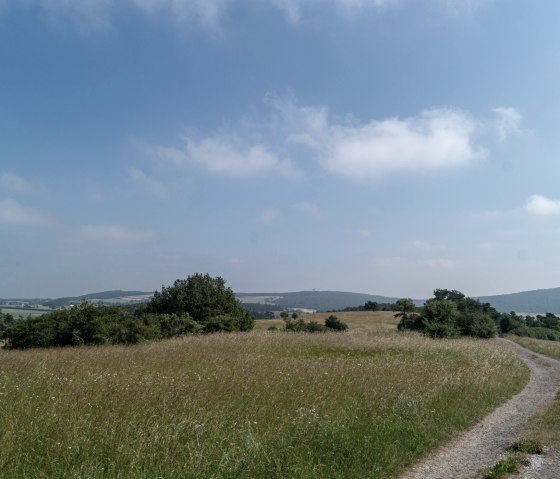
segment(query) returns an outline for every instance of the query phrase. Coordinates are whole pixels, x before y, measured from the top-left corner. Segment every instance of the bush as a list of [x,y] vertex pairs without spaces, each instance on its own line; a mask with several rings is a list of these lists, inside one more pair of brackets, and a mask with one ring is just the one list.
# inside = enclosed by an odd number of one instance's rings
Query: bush
[[[451,338],[463,335],[484,338],[492,338],[497,334],[498,330],[492,315],[499,317],[499,313],[487,303],[482,304],[477,300],[465,297],[461,292],[455,290],[451,291],[438,288],[434,293],[434,298],[427,300],[419,314],[414,313],[413,303],[409,300],[400,300],[401,312],[394,316],[400,316],[399,330],[407,329],[420,331],[434,338]],[[502,318],[505,327],[510,327],[512,323],[509,317],[507,320]]]
[[184,280],[176,280],[172,286],[168,287],[162,286],[161,292],[156,291],[152,299],[146,307],[146,312],[154,314],[173,314],[180,315],[187,314],[197,323],[201,326],[204,332],[229,331],[248,331],[254,327],[254,316],[242,308],[241,304],[236,298],[231,288],[225,286],[225,281],[220,277],[214,278],[207,274],[203,275],[197,273]]
[[319,332],[324,332],[328,329],[326,327],[315,321],[311,321],[307,323],[302,319],[298,319],[284,318],[285,326],[285,331],[296,332],[308,332],[312,333]]
[[327,329],[337,331],[346,331],[348,328],[347,324],[339,320],[336,316],[332,315],[329,316],[329,317],[325,319],[324,324]]
[[117,307],[109,307],[84,301],[77,306],[67,309],[54,311],[40,316],[15,323],[5,331],[6,348],[19,349],[38,347],[115,344],[133,344],[148,340],[153,340],[198,332],[200,326],[187,314],[180,315],[170,314],[157,315],[146,313],[135,316],[128,310]]

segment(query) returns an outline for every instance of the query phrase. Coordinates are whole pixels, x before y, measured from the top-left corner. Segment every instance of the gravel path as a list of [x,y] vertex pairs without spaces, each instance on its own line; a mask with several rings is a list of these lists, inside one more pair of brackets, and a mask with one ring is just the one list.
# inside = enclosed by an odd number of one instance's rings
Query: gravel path
[[[525,389],[497,409],[472,428],[405,472],[399,479],[468,479],[481,477],[481,471],[492,466],[504,456],[506,447],[515,442],[527,419],[545,406],[553,401],[556,392],[560,387],[560,361],[555,360],[532,352],[512,342],[500,339],[511,347],[527,365],[531,371],[531,379]],[[530,479],[560,479],[560,468],[558,451],[550,451],[551,454],[534,459],[531,465],[518,477]]]

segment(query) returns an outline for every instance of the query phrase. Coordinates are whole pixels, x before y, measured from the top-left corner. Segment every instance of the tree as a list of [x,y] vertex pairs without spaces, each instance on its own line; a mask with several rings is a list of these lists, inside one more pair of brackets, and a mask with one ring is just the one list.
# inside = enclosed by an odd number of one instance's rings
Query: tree
[[400,299],[395,303],[395,307],[398,312],[393,316],[396,318],[400,318],[399,329],[419,329],[421,324],[418,324],[418,315],[414,312],[416,312],[416,307],[411,299]]
[[363,307],[364,311],[376,311],[379,309],[379,305],[377,302],[373,301],[367,301],[364,305]]
[[402,312],[395,315],[402,317],[398,329],[412,329],[418,330],[430,336],[440,338],[464,335],[485,338],[494,337],[497,333],[496,322],[502,320],[504,328],[510,328],[515,326],[509,320],[505,320],[491,305],[468,297],[456,290],[436,289],[434,293],[434,297],[426,301],[419,314],[411,317],[411,300],[401,300],[397,303]]
[[214,278],[208,274],[204,275],[197,273],[184,280],[177,279],[171,287],[162,286],[161,292],[156,291],[152,299],[145,308],[148,313],[161,314],[188,314],[195,321],[204,327],[208,324],[206,331],[226,330],[237,331],[246,331],[252,329],[254,325],[254,318],[249,312],[245,311],[235,296],[231,288],[225,286],[225,280],[219,276]]

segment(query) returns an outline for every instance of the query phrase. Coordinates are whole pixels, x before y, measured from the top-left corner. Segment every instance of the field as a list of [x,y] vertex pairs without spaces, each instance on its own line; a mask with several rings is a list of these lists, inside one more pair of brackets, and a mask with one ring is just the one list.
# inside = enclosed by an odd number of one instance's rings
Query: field
[[[395,312],[386,312],[382,311],[376,312],[362,311],[364,312],[346,312],[306,314],[299,316],[306,321],[316,321],[323,324],[325,318],[332,314],[347,324],[351,330],[372,331],[395,331],[398,322],[394,317]],[[279,319],[273,320],[257,320],[255,326],[255,330],[262,331],[267,329],[273,325],[280,329],[284,326],[283,320]]]
[[390,478],[420,456],[474,422],[523,387],[528,379],[528,371],[507,347],[493,341],[461,340],[435,341],[412,333],[396,333],[392,316],[380,313],[337,315],[356,328],[348,333],[300,334],[259,331],[242,334],[202,336],[126,347],[111,346],[0,352],[0,477],[7,477],[284,478]]
[[52,310],[42,310],[28,309],[10,308],[0,307],[0,312],[9,314],[16,318],[20,317],[22,318],[26,318],[29,316],[36,317],[51,311]]
[[517,343],[526,348],[541,354],[560,360],[560,342],[555,341],[532,339],[534,338],[521,337],[513,335],[509,335],[508,339]]

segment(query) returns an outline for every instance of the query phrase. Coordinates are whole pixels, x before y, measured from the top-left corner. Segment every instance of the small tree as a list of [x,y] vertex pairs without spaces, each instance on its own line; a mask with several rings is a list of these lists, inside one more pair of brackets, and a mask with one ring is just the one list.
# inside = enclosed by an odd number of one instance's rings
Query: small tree
[[416,313],[416,307],[411,299],[399,299],[395,304],[395,308],[398,312],[393,316],[396,318],[401,318],[398,326],[399,329],[420,329],[421,325],[417,322],[419,317]]
[[158,314],[172,314],[181,315],[186,313],[195,321],[201,325],[205,331],[214,331],[221,326],[227,331],[248,331],[254,327],[254,318],[249,312],[245,311],[235,296],[231,288],[225,286],[225,280],[220,277],[213,278],[208,273],[204,275],[197,273],[184,280],[177,279],[171,287],[162,287],[161,292],[156,291],[152,299],[146,307],[147,312]]

